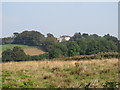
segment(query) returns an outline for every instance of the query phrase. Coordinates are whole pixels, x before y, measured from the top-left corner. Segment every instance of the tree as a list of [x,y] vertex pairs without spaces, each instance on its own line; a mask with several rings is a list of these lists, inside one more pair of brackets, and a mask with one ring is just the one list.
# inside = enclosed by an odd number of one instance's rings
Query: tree
[[84,39],[80,39],[82,40],[78,40],[76,41],[80,48],[80,55],[85,55],[86,54],[86,50],[88,45],[88,41],[90,40]]
[[79,32],[80,33],[75,33],[73,37],[72,36],[70,40],[72,41],[81,39],[82,37],[81,33]]
[[13,60],[12,53],[13,53],[12,50],[8,49],[8,50],[2,52],[2,61],[5,62],[12,61]]
[[84,33],[83,32],[82,37],[87,38],[90,36],[86,33]]
[[12,33],[14,34],[14,37],[17,37],[19,33],[17,32]]
[[57,43],[56,42],[55,47],[61,50],[62,56],[68,56],[68,49],[65,43],[66,42],[61,42],[63,43]]
[[97,41],[95,40],[90,40],[87,42],[87,46],[86,53],[88,55],[95,54],[99,52],[99,47],[97,45]]
[[113,41],[117,46],[119,41],[116,37],[113,36],[110,36],[109,34],[105,35],[102,37],[105,38],[106,40]]
[[26,55],[24,51],[22,51],[24,50],[19,47],[14,47],[12,51],[13,51],[12,54],[13,60],[15,61],[19,61],[26,60]]
[[57,40],[58,39],[54,37],[53,34],[48,33],[47,35],[46,42],[48,44],[50,44],[58,42]]
[[99,38],[101,37],[96,34],[93,34],[89,36],[90,39],[95,40],[98,38]]
[[15,47],[11,50],[9,49],[2,52],[2,60],[3,62],[12,61],[25,61],[25,60],[29,59],[29,55],[28,57],[23,50],[24,49],[22,49],[19,47]]
[[60,49],[56,48],[52,49],[49,53],[49,57],[50,59],[55,58],[60,58],[62,55],[62,51]]
[[33,46],[42,46],[43,42],[44,44],[45,39],[44,34],[43,36],[40,32],[34,31],[25,31],[21,33],[16,36],[13,42],[13,44],[21,44]]
[[11,44],[13,41],[13,37],[6,37],[2,38],[2,44]]
[[68,49],[68,56],[73,56],[81,54],[80,53],[80,48],[78,44],[74,41],[70,41],[70,43],[69,41],[67,45]]
[[52,49],[58,41],[57,42],[57,38],[55,38],[52,34],[48,33],[44,43],[42,46],[42,48],[46,51],[50,51],[50,49]]

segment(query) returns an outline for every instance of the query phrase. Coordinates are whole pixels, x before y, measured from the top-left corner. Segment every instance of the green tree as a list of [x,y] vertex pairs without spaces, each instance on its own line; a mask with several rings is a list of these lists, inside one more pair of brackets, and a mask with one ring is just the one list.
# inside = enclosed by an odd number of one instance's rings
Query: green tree
[[88,45],[88,40],[84,39],[80,39],[82,40],[78,40],[76,41],[80,48],[80,55],[85,55],[86,54],[86,50]]
[[12,61],[13,60],[12,53],[13,53],[12,50],[8,49],[7,50],[2,52],[2,61],[5,62]]
[[55,38],[52,34],[48,33],[44,43],[43,46],[42,46],[45,51],[49,51],[54,48],[55,44],[58,42],[56,36]]
[[117,46],[119,41],[116,37],[115,37],[108,34],[106,35],[105,35],[102,37],[109,41],[113,41]]
[[12,61],[23,61],[31,59],[28,57],[30,56],[27,56],[23,50],[24,49],[22,49],[19,47],[15,47],[11,50],[9,49],[2,52],[2,60],[3,62]]
[[83,33],[82,36],[84,38],[88,38],[90,36],[86,33]]
[[47,45],[50,44],[48,45],[53,44],[58,42],[56,36],[55,38],[52,34],[48,33],[47,35],[46,42]]
[[14,34],[14,38],[18,36],[20,34],[17,32],[12,33]]
[[2,38],[2,44],[11,44],[13,41],[13,37],[4,37],[6,38]]
[[55,47],[61,50],[63,56],[66,56],[64,57],[68,56],[68,49],[65,43],[66,42],[61,42],[63,43],[57,43],[56,42]]
[[79,55],[80,53],[80,48],[78,44],[76,43],[78,42],[72,41],[71,41],[67,43],[68,51],[68,56],[70,56]]
[[50,59],[54,58],[58,58],[62,57],[62,51],[60,49],[56,48],[52,49],[49,53],[49,57]]
[[79,32],[80,33],[75,33],[74,36],[72,36],[70,40],[73,41],[81,39],[82,37],[81,33]]
[[44,34],[43,36],[40,32],[34,31],[25,31],[21,33],[16,36],[13,42],[13,44],[21,44],[33,46],[42,46],[43,42],[44,44],[45,39]]
[[14,47],[12,51],[12,56],[14,61],[20,61],[28,59],[27,58],[27,56],[23,50],[24,49],[22,49],[19,47]]

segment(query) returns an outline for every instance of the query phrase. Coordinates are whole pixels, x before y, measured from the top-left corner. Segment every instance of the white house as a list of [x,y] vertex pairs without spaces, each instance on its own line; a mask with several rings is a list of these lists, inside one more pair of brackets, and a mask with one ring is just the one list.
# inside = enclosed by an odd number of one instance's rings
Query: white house
[[70,40],[70,36],[64,35],[62,37],[61,35],[59,39],[58,37],[58,40],[59,42],[68,41]]

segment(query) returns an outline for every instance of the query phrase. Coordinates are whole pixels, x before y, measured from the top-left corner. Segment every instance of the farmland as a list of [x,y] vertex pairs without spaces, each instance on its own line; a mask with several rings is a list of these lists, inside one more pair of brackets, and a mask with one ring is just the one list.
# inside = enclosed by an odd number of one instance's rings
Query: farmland
[[33,56],[34,55],[38,55],[46,53],[45,52],[41,50],[36,47],[24,45],[12,44],[8,44],[4,45],[0,45],[0,48],[2,48],[0,51],[0,52],[4,51],[8,49],[13,49],[13,47],[17,47],[15,46],[20,47],[21,47],[27,55]]
[[5,90],[10,88],[17,89],[31,89],[36,88],[34,89],[48,88],[48,90],[55,90],[56,88],[66,90],[70,88],[75,89],[79,88],[83,88],[86,90],[92,89],[103,88],[115,90],[120,88],[120,64],[119,60],[120,56],[119,52],[120,46],[120,39],[119,37],[120,33],[117,32],[118,22],[117,17],[119,13],[120,9],[118,9],[118,2],[113,2],[109,3],[105,2],[100,3],[96,2],[89,3],[81,2],[52,2],[30,3],[32,2],[24,3],[4,3],[0,4],[3,9],[1,9],[3,13],[1,18],[2,22],[1,23],[3,28],[1,28],[0,47],[0,89]]
[[[119,40],[115,37],[109,35],[109,34],[105,35],[102,37],[95,34],[91,35],[83,33],[83,34],[79,33],[75,33],[71,38],[69,41],[67,41],[59,42],[56,37],[55,37],[51,34],[47,34],[47,38],[39,32],[37,31],[23,31],[22,33],[18,33],[20,34],[14,38],[14,42],[13,40],[10,40],[14,37],[3,38],[3,44],[7,44],[6,45],[0,46],[4,52],[2,54],[2,59],[3,63],[0,63],[2,66],[2,87],[5,88],[114,88],[118,88],[119,84],[118,75],[118,59],[120,56],[118,52],[118,45],[117,47]],[[10,42],[15,44],[11,44],[7,43]],[[36,47],[31,47],[31,46],[35,46]],[[11,49],[12,50],[7,50],[7,49]],[[37,49],[40,48],[42,49]]]
[[4,45],[0,45],[1,48],[2,46],[2,51],[4,51],[8,49],[13,49],[11,48],[18,46],[16,47],[21,47],[22,49],[29,48],[35,48],[35,47],[24,45],[12,44],[8,44]]
[[58,59],[54,61],[36,61],[18,62],[12,62],[2,63],[2,83],[3,83],[2,87],[5,88],[5,87],[10,88],[82,88],[86,87],[93,88],[115,87],[118,87],[118,59],[112,58],[114,59],[104,59],[98,60],[100,59],[92,60],[77,61],[73,60],[67,61],[62,61]]
[[32,56],[37,55],[44,54],[45,52],[37,48],[27,48],[23,50],[25,51],[24,52],[28,55]]

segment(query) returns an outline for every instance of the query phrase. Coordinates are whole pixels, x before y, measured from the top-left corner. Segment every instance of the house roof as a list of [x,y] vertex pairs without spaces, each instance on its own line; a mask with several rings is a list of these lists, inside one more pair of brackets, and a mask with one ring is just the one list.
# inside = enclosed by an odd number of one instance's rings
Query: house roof
[[60,38],[69,37],[71,36],[64,35],[62,36],[60,36]]

